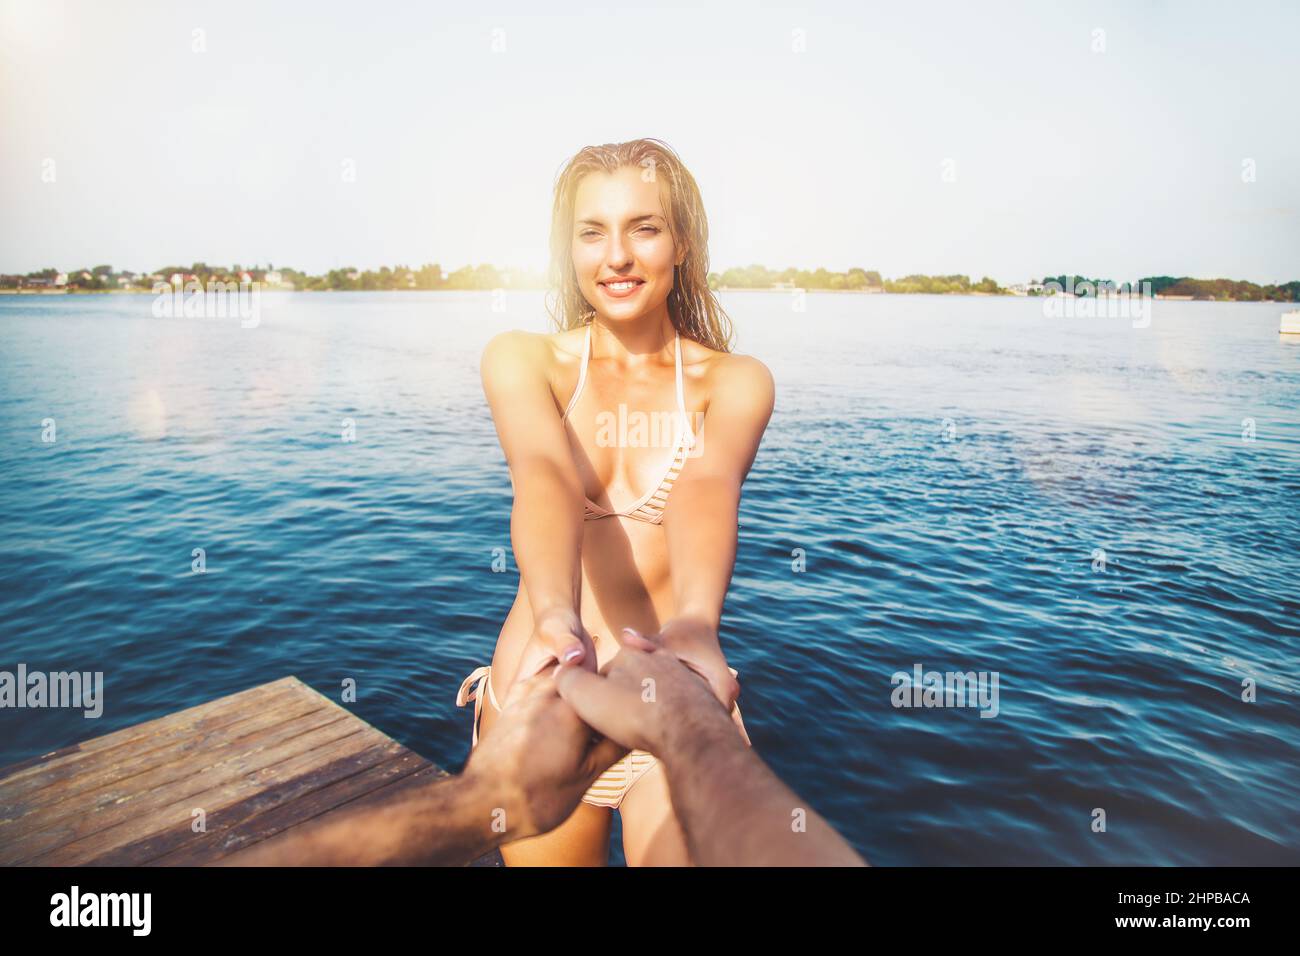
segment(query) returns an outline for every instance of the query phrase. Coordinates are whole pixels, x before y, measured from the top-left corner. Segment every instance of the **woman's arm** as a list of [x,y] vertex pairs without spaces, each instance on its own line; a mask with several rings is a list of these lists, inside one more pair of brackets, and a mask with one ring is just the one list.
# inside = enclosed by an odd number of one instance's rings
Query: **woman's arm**
[[511,523],[512,546],[534,617],[535,638],[520,664],[518,678],[533,676],[528,670],[551,654],[562,660],[576,645],[594,668],[594,649],[578,618],[580,596],[583,490],[546,376],[549,346],[541,336],[515,330],[496,335],[485,348],[481,364],[483,387],[510,472],[514,493]]
[[[776,389],[770,372],[762,362],[750,356],[728,356],[715,374],[709,409],[699,435],[699,455],[688,459],[674,485],[663,516],[676,612],[662,631],[666,647],[696,666],[703,665],[712,688],[727,707],[735,698],[734,682],[717,647],[717,631],[735,560],[741,487],[751,466],[774,407]],[[694,644],[702,660],[681,651]]]

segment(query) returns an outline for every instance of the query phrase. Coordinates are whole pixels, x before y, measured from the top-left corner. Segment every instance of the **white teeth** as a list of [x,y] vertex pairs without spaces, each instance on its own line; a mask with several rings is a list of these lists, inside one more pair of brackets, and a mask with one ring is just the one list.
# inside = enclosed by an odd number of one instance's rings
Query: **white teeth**
[[630,281],[629,282],[611,283],[606,283],[607,287],[613,290],[623,291],[631,288],[640,283]]

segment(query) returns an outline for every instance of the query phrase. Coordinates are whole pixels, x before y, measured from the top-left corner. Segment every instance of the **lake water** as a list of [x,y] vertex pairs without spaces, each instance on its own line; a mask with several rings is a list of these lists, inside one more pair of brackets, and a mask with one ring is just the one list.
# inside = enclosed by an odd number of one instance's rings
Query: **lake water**
[[[1300,524],[1300,342],[1278,337],[1279,305],[1157,302],[1146,329],[1125,318],[1051,319],[1037,299],[811,294],[802,312],[788,293],[724,293],[742,351],[761,357],[777,378],[777,407],[743,494],[738,558],[724,616],[723,649],[742,677],[741,709],[758,754],[875,864],[1300,864],[1300,599],[1295,595]],[[547,330],[541,294],[511,294],[497,313],[489,293],[266,294],[256,329],[232,319],[153,318],[150,296],[0,297],[0,669],[104,671],[104,716],[91,721],[71,710],[0,710],[0,763],[8,763],[291,674],[337,700],[342,680],[357,680],[356,714],[439,765],[458,771],[468,755],[470,710],[453,706],[460,678],[488,658],[518,582],[515,566],[493,573],[493,548],[509,548],[510,485],[477,374],[480,349],[498,329]],[[895,708],[893,674],[922,671],[998,673],[998,715],[969,707]],[[206,550],[206,574],[191,573],[194,548]],[[344,418],[355,423],[355,441],[340,440]]]

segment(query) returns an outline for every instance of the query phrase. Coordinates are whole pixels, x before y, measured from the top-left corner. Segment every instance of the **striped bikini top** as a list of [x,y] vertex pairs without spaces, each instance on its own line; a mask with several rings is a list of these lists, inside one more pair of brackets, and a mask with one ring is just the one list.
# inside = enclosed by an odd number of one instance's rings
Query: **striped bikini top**
[[[688,451],[695,446],[696,438],[690,425],[684,402],[682,362],[679,335],[675,334],[675,361],[676,391],[678,410],[673,449],[666,466],[664,476],[659,484],[627,508],[613,511],[605,509],[584,495],[585,507],[584,521],[614,516],[620,516],[660,525],[669,494],[685,462]],[[585,383],[591,351],[591,324],[588,324],[577,386],[561,421],[566,421],[576,404]]]

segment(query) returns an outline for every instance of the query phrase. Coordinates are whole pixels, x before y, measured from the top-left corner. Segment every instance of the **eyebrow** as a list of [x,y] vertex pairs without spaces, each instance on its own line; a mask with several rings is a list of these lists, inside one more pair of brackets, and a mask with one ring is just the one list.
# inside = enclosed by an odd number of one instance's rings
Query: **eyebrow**
[[[629,223],[634,224],[653,219],[659,219],[667,223],[663,216],[656,214],[643,214],[630,218]],[[576,221],[575,225],[594,225],[599,226],[604,224],[601,219],[580,219]]]

